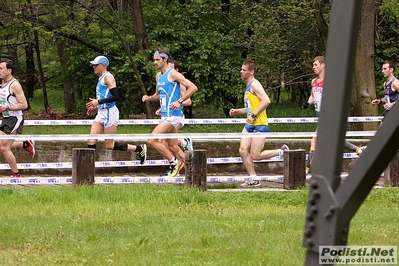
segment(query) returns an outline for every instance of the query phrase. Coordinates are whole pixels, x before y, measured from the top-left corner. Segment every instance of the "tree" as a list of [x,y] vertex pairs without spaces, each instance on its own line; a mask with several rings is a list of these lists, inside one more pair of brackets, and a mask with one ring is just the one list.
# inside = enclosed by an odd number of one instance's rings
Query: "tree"
[[[138,0],[30,0],[32,13],[27,8],[27,0],[16,1],[7,1],[7,5],[0,5],[0,34],[10,38],[0,40],[1,52],[11,56],[12,47],[20,60],[21,73],[30,76],[40,72],[28,69],[33,67],[40,68],[36,58],[32,61],[33,56],[37,57],[37,51],[31,52],[29,43],[35,43],[33,32],[37,32],[44,76],[40,79],[50,88],[64,90],[67,111],[84,114],[84,99],[93,95],[93,87],[87,85],[95,82],[88,61],[98,54],[104,54],[111,59],[111,70],[116,76],[121,92],[121,100],[117,102],[123,117],[133,113],[146,112],[148,117],[152,117],[152,111],[140,101],[141,95],[151,93],[155,89],[154,77],[156,70],[153,65],[151,47],[168,47],[174,59],[181,62],[183,74],[194,82],[200,89],[193,98],[194,105],[206,106],[206,110],[213,110],[212,114],[219,114],[215,110],[227,110],[237,104],[241,105],[242,95],[242,82],[239,75],[239,69],[244,58],[255,59],[259,66],[258,78],[271,95],[274,104],[283,101],[296,105],[308,97],[312,72],[311,63],[314,56],[324,54],[331,0],[288,0],[283,2],[275,0],[256,0],[242,1],[236,0],[206,1],[158,0],[142,2]],[[377,1],[376,42],[375,62],[379,65],[385,59],[397,60],[399,39],[397,18],[398,2],[393,0]],[[363,50],[370,45],[359,42],[359,49],[364,53],[361,64],[367,60],[367,69],[359,70],[355,88],[372,88],[372,80],[361,80],[361,76],[379,75],[379,69],[374,70],[369,64],[372,52]],[[355,92],[353,96],[353,114],[369,114],[367,99],[359,95],[366,92]],[[33,79],[25,82],[33,90]],[[366,36],[372,27],[368,26],[362,35]]]
[[[356,68],[354,78],[354,88],[352,91],[352,97],[351,101],[352,109],[350,115],[353,116],[378,116],[378,109],[372,106],[371,102],[376,96],[375,77],[374,73],[375,65],[375,51],[374,47],[375,33],[375,3],[367,0],[363,0],[361,16],[361,28],[358,42],[356,60]],[[372,130],[376,130],[378,126],[376,123],[363,123],[363,129],[371,131]],[[357,125],[361,125],[359,122]]]
[[[74,106],[75,100],[81,99],[81,95],[77,94],[78,93],[73,93],[73,87],[74,83],[72,79],[66,79],[63,83],[64,98],[65,104],[65,111],[68,113],[72,113],[74,109]],[[60,60],[61,70],[62,72],[67,73],[70,65],[65,54],[65,52],[67,45],[64,39],[57,37],[56,41],[57,51]],[[79,97],[74,97],[74,95],[78,96]]]
[[[363,3],[361,19],[361,32],[359,36],[356,60],[351,102],[351,110],[349,115],[354,116],[371,116],[378,115],[377,109],[373,108],[370,101],[374,98],[376,93],[375,84],[374,66],[375,58],[374,42],[375,38],[375,3],[372,1],[368,1],[364,0]],[[320,37],[323,41],[324,45],[326,44],[328,28],[328,24],[324,18],[322,10],[325,8],[317,1],[313,1],[315,12],[314,12],[320,35]],[[348,124],[351,128],[355,127],[359,130],[363,127],[368,130],[375,130],[377,125],[372,123],[355,124]]]
[[[37,63],[39,70],[39,81],[43,92],[43,96],[44,110],[46,114],[49,110],[49,106],[47,94],[47,89],[45,79],[45,75],[44,75],[42,62],[40,49],[38,33],[36,29],[33,29],[34,41],[34,48],[36,52],[37,62]],[[31,0],[27,0],[28,8],[31,14],[32,16],[33,14],[33,10]]]
[[146,51],[150,49],[150,47],[145,26],[142,7],[141,2],[141,0],[128,0],[130,7],[131,14],[133,23],[133,29],[135,37],[138,50],[142,51]]

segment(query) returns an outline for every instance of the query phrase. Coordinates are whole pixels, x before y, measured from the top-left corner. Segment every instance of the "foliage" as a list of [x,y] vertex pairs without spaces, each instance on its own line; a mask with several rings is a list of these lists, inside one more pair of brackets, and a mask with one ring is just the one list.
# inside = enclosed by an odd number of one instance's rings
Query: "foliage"
[[397,26],[399,22],[399,4],[397,1],[385,0],[382,4],[379,11],[377,18],[378,18],[376,30],[377,37],[376,40],[376,81],[378,85],[377,88],[377,95],[383,95],[383,83],[385,80],[381,72],[381,67],[384,61],[390,60],[399,64],[399,46],[398,42],[399,38],[399,29]]
[[[236,0],[224,1],[225,5],[213,1],[188,1],[166,0],[142,1],[144,18],[149,42],[151,46],[150,51],[138,51],[135,42],[132,17],[129,12],[128,1],[71,1],[67,0],[57,1],[51,0],[41,1],[15,1],[0,8],[0,34],[8,37],[0,40],[0,54],[8,55],[11,47],[16,49],[22,71],[20,79],[25,80],[25,67],[24,48],[32,39],[32,30],[38,30],[47,85],[48,89],[61,89],[64,81],[74,80],[73,92],[82,96],[76,99],[74,112],[84,115],[87,98],[93,95],[96,78],[87,62],[99,53],[105,54],[112,60],[110,69],[115,76],[121,92],[121,99],[118,104],[123,118],[135,113],[145,113],[145,106],[140,100],[143,93],[153,93],[155,85],[154,78],[155,70],[152,63],[152,51],[161,46],[168,47],[173,57],[181,63],[183,73],[200,88],[193,98],[194,106],[207,106],[210,112],[221,111],[221,115],[226,115],[229,108],[242,106],[243,86],[239,73],[242,61],[247,58],[255,59],[259,66],[257,77],[267,90],[274,102],[288,102],[297,107],[308,97],[310,80],[313,75],[311,64],[313,57],[324,53],[324,48],[315,21],[312,0],[260,1],[240,1]],[[381,2],[376,27],[376,73],[379,74],[379,64],[388,58],[398,62],[399,51],[397,22],[399,5],[397,1],[386,0]],[[69,70],[62,71],[57,52],[56,40],[62,40],[68,44],[65,49]],[[328,22],[331,1],[320,1],[323,18]],[[288,98],[280,98],[283,90],[290,93]],[[134,62],[130,61],[129,53],[133,55]],[[143,91],[138,78],[142,80],[144,87]],[[379,76],[376,81],[384,80]],[[139,70],[138,77],[135,68]]]
[[[173,58],[181,62],[183,74],[194,82],[200,88],[193,98],[194,106],[208,104],[211,110],[220,108],[229,109],[235,105],[228,100],[232,97],[233,100],[242,94],[239,77],[239,71],[241,64],[239,49],[236,42],[230,42],[231,36],[232,23],[228,21],[223,17],[220,5],[215,3],[197,1],[193,1],[190,5],[159,5],[165,8],[161,10],[155,9],[149,6],[144,8],[144,13],[149,17],[157,16],[158,21],[147,27],[153,48],[164,46],[169,48]],[[211,19],[213,23],[208,23]]]

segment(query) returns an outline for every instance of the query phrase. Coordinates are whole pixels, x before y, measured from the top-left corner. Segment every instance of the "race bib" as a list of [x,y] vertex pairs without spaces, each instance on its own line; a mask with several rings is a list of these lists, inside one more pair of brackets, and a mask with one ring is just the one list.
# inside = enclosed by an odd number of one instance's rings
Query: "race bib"
[[[5,117],[9,117],[9,112],[8,111],[4,111],[3,113],[2,111],[2,116]],[[2,105],[6,105],[6,101],[4,100],[0,100],[0,104]]]
[[315,110],[316,112],[320,112],[321,102],[322,101],[314,101]]
[[164,95],[160,95],[160,104],[161,112],[166,112],[167,110],[166,96]]

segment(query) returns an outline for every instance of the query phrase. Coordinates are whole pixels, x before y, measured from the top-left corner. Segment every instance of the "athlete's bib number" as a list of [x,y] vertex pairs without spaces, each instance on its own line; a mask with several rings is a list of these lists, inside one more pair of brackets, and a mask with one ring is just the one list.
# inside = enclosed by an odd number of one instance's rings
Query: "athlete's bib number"
[[320,110],[321,102],[319,101],[314,101],[315,110],[316,112],[320,112]]
[[[4,111],[3,113],[2,111],[2,116],[5,117],[9,117],[9,112],[8,111]],[[0,100],[0,104],[5,105],[6,103],[6,101],[4,100]]]
[[248,98],[244,98],[244,107],[245,105],[247,115],[250,114],[248,115],[252,114],[252,111],[250,107],[249,100]]
[[167,110],[166,96],[164,95],[160,95],[160,102],[161,112],[166,112]]

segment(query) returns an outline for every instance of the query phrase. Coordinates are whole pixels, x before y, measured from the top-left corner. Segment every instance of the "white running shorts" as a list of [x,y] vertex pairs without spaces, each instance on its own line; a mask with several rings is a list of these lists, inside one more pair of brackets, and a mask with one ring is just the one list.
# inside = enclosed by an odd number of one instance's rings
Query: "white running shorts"
[[161,118],[161,121],[164,122],[171,124],[172,126],[176,128],[180,128],[184,126],[185,119],[184,115],[182,116],[177,116],[165,117]]
[[119,118],[119,111],[117,107],[115,106],[112,107],[108,109],[99,109],[97,114],[94,120],[95,121],[99,123],[104,125],[105,128],[112,126],[118,126]]

